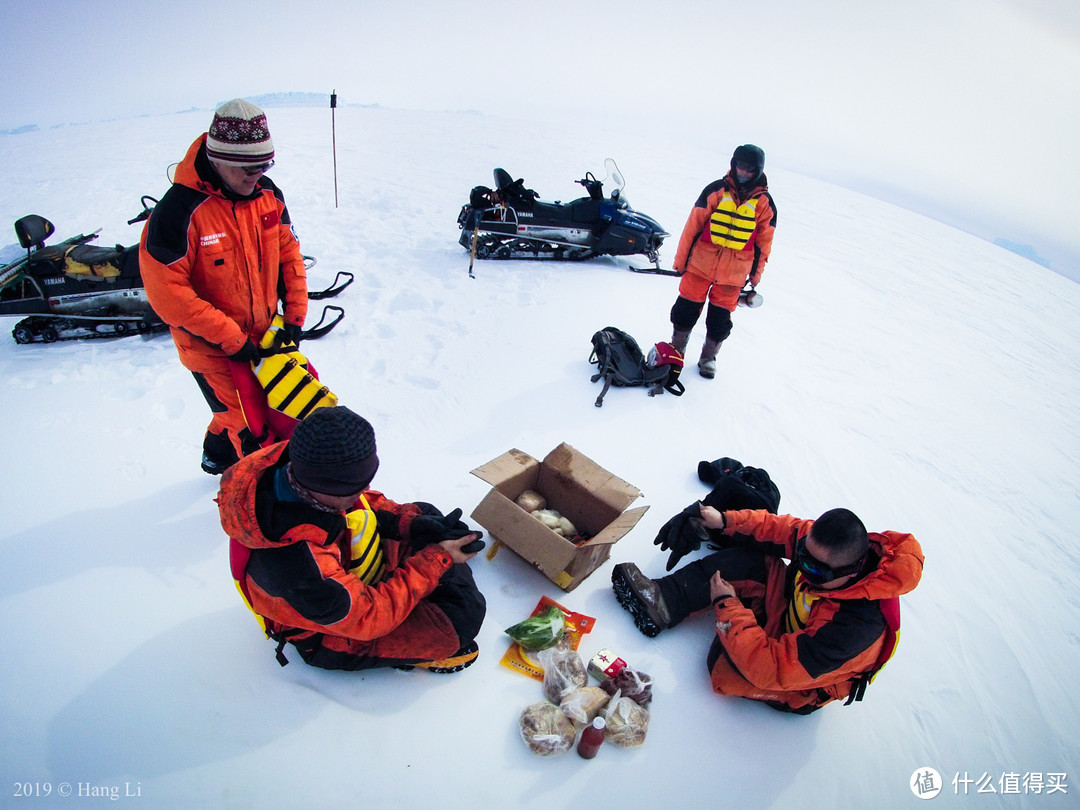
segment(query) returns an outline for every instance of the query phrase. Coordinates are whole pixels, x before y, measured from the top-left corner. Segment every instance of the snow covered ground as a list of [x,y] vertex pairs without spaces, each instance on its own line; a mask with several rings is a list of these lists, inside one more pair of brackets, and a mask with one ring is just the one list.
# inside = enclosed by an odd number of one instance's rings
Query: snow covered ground
[[[615,389],[598,410],[587,360],[592,332],[611,323],[647,344],[666,338],[676,280],[628,273],[623,259],[576,264],[478,262],[471,281],[454,220],[469,191],[501,165],[549,200],[580,196],[572,181],[614,156],[627,179],[628,200],[674,233],[662,255],[669,266],[677,235],[700,188],[723,173],[740,132],[719,132],[707,144],[654,128],[561,127],[473,114],[348,107],[337,110],[338,204],[335,208],[329,109],[268,109],[279,154],[273,177],[285,191],[305,251],[318,257],[312,288],[349,269],[358,280],[340,299],[347,321],[307,351],[342,402],[368,417],[376,428],[382,464],[375,485],[392,497],[472,510],[488,488],[468,472],[513,446],[540,457],[564,440],[640,488],[651,511],[613,550],[612,563],[631,559],[656,576],[665,566],[651,539],[669,516],[708,491],[696,478],[697,461],[728,455],[770,471],[782,490],[781,511],[811,518],[836,505],[854,509],[870,528],[913,532],[927,554],[923,584],[904,600],[901,647],[859,706],[831,706],[805,719],[711,693],[704,664],[712,623],[703,615],[652,641],[639,634],[610,593],[611,561],[567,595],[509,551],[472,564],[490,605],[478,662],[463,674],[322,672],[295,661],[281,669],[233,587],[213,497],[218,483],[197,467],[208,411],[167,336],[25,346],[0,335],[0,387],[4,417],[4,484],[0,492],[0,607],[4,620],[0,681],[0,807],[72,807],[115,793],[151,807],[583,807],[902,807],[916,803],[911,776],[934,767],[945,782],[937,803],[976,807],[1070,807],[1080,792],[1080,713],[1075,688],[1080,659],[1076,462],[1080,448],[1080,287],[1042,267],[920,215],[799,175],[770,152],[767,168],[780,220],[760,310],[739,310],[715,382],[687,370],[683,398]],[[37,212],[57,224],[57,238],[102,227],[101,244],[136,242],[139,195],[164,193],[167,168],[209,122],[209,110],[59,128],[0,138],[0,224]],[[610,647],[657,680],[648,740],[638,750],[605,746],[595,760],[535,758],[517,736],[517,714],[542,696],[539,684],[500,666],[507,626],[527,616],[542,594],[598,619],[581,652]]]

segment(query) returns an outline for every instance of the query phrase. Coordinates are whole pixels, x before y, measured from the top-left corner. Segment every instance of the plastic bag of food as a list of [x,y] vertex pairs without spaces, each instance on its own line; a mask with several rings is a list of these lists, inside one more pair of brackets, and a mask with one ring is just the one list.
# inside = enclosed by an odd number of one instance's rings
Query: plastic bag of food
[[564,636],[566,628],[566,621],[564,613],[557,607],[551,606],[546,610],[506,629],[505,632],[509,635],[523,648],[534,651],[545,649],[554,645]]
[[544,509],[546,506],[546,499],[540,494],[532,490],[525,490],[515,501],[524,511],[532,513],[539,509]]
[[544,671],[544,691],[547,698],[554,704],[559,704],[563,698],[576,689],[586,686],[588,682],[588,675],[579,652],[570,648],[569,638],[565,636],[556,645],[540,652],[537,657]]
[[644,742],[649,722],[649,711],[630,698],[615,694],[605,713],[606,724],[605,731],[605,739],[618,746],[627,747],[640,745]]
[[520,734],[533,753],[542,756],[550,756],[564,753],[573,746],[576,735],[576,729],[559,707],[546,701],[531,705],[522,711],[519,721]]
[[610,697],[604,690],[596,686],[586,686],[574,690],[564,696],[560,702],[559,707],[568,718],[578,727],[588,726],[592,721],[604,708],[608,704]]
[[530,514],[535,518],[557,534],[564,537],[570,538],[577,534],[577,529],[571,521],[556,510],[542,508],[534,511]]
[[643,707],[648,705],[652,699],[652,678],[647,674],[626,666],[612,677],[602,680],[599,684],[610,696],[619,692],[624,697],[629,697]]

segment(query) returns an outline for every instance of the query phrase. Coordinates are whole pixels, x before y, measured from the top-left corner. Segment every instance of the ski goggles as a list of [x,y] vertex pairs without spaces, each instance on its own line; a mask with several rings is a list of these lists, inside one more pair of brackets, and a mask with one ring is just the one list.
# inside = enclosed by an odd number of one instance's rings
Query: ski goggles
[[842,566],[833,567],[817,559],[810,554],[806,546],[805,538],[801,537],[796,541],[795,552],[795,563],[798,569],[811,584],[818,585],[824,584],[858,572],[862,569],[866,559],[865,555],[855,562]]
[[268,162],[254,166],[248,166],[240,167],[247,176],[255,176],[259,174],[264,173],[275,165],[275,160],[270,160]]

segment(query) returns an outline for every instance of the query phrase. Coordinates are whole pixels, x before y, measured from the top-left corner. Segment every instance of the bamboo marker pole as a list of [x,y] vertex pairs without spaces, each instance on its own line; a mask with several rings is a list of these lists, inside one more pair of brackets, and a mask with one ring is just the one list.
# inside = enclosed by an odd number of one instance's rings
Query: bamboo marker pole
[[333,159],[334,182],[335,196],[335,208],[338,208],[338,188],[336,158],[336,114],[337,98],[335,89],[332,93],[330,99],[330,105],[332,113],[332,137]]

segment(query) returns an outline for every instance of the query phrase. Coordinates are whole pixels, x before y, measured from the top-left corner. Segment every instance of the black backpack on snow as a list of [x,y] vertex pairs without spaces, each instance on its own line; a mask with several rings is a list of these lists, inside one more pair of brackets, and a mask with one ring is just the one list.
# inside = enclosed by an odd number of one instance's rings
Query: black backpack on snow
[[604,397],[612,385],[619,387],[647,386],[650,397],[667,391],[679,397],[685,390],[678,378],[683,365],[682,355],[670,344],[661,342],[654,345],[647,359],[643,354],[636,340],[622,330],[609,326],[595,333],[592,338],[592,349],[589,362],[598,366],[597,373],[592,376],[591,381],[604,380],[604,387],[594,403],[598,407],[602,407]]
[[781,496],[778,488],[766,470],[743,465],[740,461],[729,457],[724,457],[711,462],[701,461],[698,466],[698,477],[704,483],[713,487],[712,491],[701,501],[722,511],[744,509],[763,509],[775,515],[778,510]]

